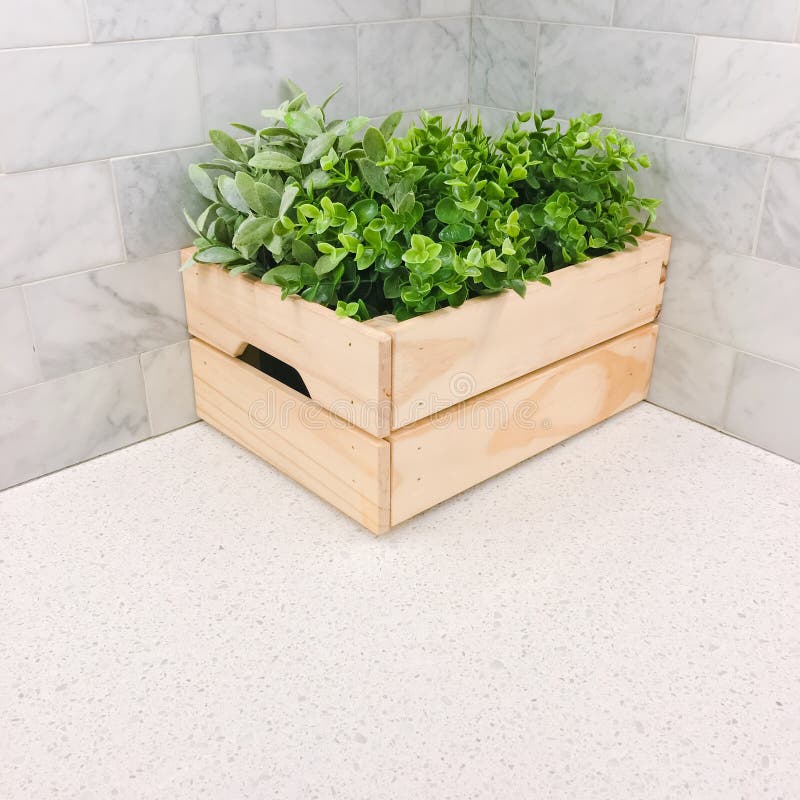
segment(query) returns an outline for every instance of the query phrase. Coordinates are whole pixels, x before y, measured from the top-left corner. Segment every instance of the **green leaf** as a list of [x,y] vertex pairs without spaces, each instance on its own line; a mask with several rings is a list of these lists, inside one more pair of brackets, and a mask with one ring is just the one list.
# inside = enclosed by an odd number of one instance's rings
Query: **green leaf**
[[378,166],[374,161],[367,159],[359,159],[357,162],[363,177],[366,182],[373,191],[385,196],[389,194],[390,188],[386,175],[383,168]]
[[324,275],[333,270],[347,255],[348,251],[344,248],[335,248],[332,252],[319,257],[314,266],[315,271],[318,276]]
[[269,217],[251,217],[243,222],[237,230],[233,238],[233,243],[234,247],[241,247],[246,249],[251,252],[267,242],[271,236],[275,220]]
[[204,235],[199,228],[194,219],[191,218],[188,213],[184,208],[182,211],[186,222],[189,228],[194,232],[196,236],[204,238]]
[[444,197],[436,204],[435,211],[435,215],[439,220],[447,225],[457,223],[461,220],[463,215],[461,210],[457,206],[455,201],[450,197]]
[[251,135],[255,135],[257,131],[254,127],[241,123],[230,123],[231,127],[233,127],[243,131]]
[[183,272],[192,266],[196,262],[193,254],[184,261],[179,269],[179,272]]
[[271,149],[264,149],[254,155],[249,161],[249,165],[260,169],[286,171],[293,169],[300,165],[297,161],[283,152]]
[[332,182],[332,178],[331,173],[321,169],[316,169],[303,179],[303,187],[307,190],[316,190],[328,187]]
[[278,217],[283,217],[292,206],[299,191],[299,186],[295,184],[287,184],[282,195],[279,207]]
[[292,243],[292,256],[300,263],[314,264],[317,259],[317,255],[312,246],[302,239],[295,239]]
[[262,282],[268,284],[282,287],[289,287],[293,284],[297,285],[295,292],[301,288],[301,270],[300,265],[292,264],[284,264],[268,270],[262,277]]
[[204,197],[216,203],[218,198],[212,178],[197,164],[190,164],[188,168],[188,174],[190,179],[199,193]]
[[443,242],[457,243],[467,241],[473,237],[474,229],[470,225],[463,223],[454,223],[446,226],[439,232],[439,239]]
[[279,212],[282,194],[271,185],[258,181],[256,184],[256,190],[262,213],[268,216],[277,217]]
[[413,211],[415,204],[415,197],[414,192],[411,191],[404,194],[397,205],[397,213],[400,215],[408,215]]
[[348,318],[348,317],[355,317],[359,310],[359,302],[351,302],[347,303],[341,300],[337,302],[336,312],[337,316]]
[[360,225],[365,225],[372,221],[379,214],[379,205],[373,198],[365,198],[354,204],[351,209],[356,215],[357,220]]
[[238,171],[235,175],[235,182],[237,190],[249,207],[251,209],[258,214],[264,213],[266,210],[263,205],[262,199],[258,187],[265,184],[257,184],[251,175],[243,171]]
[[330,132],[334,133],[338,136],[342,136],[348,138],[353,136],[363,129],[370,121],[368,117],[362,116],[358,116],[337,123],[330,128]]
[[339,84],[325,99],[319,108],[324,111],[327,106],[330,102],[339,92],[343,88],[343,84]]
[[365,131],[362,142],[362,145],[368,159],[375,162],[384,161],[387,151],[384,136],[378,128],[371,126]]
[[329,132],[325,132],[318,135],[309,141],[305,148],[301,158],[301,163],[306,164],[313,163],[319,159],[329,151],[336,141],[337,135]]
[[402,119],[403,113],[400,111],[395,111],[388,115],[380,125],[379,130],[385,139],[390,138],[394,133]]
[[226,264],[241,259],[242,255],[238,252],[230,248],[219,246],[213,246],[199,251],[194,256],[195,261],[206,263],[213,263]]
[[284,121],[289,130],[304,137],[315,137],[323,131],[317,121],[309,114],[302,111],[289,111],[285,114]]
[[209,136],[212,143],[223,155],[232,160],[242,162],[246,162],[246,156],[240,144],[232,137],[223,131],[214,129],[209,131]]
[[248,262],[234,266],[230,269],[229,274],[232,276],[248,272],[254,267],[256,266],[254,262]]
[[220,193],[225,201],[228,205],[245,214],[250,214],[250,207],[238,190],[235,180],[227,175],[219,176],[218,182],[218,186]]

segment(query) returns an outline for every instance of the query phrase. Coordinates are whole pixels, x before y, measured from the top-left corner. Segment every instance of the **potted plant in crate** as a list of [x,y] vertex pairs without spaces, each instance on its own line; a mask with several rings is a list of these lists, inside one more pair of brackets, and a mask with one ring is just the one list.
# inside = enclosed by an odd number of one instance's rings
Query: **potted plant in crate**
[[[198,414],[378,533],[645,397],[651,368],[670,237],[648,232],[658,201],[637,197],[629,172],[649,165],[624,136],[596,129],[600,115],[578,117],[564,127],[551,125],[552,111],[521,114],[496,138],[485,133],[479,119],[448,124],[425,113],[401,137],[394,134],[402,116],[396,112],[374,127],[363,117],[332,121],[302,93],[263,115],[271,122],[263,129],[234,125],[250,138],[243,142],[217,129],[210,134],[222,157],[190,167],[191,181],[210,203],[197,220],[188,220],[197,238],[183,266]],[[238,358],[249,344],[297,370],[307,390],[303,395]],[[494,405],[500,416],[473,413]]]

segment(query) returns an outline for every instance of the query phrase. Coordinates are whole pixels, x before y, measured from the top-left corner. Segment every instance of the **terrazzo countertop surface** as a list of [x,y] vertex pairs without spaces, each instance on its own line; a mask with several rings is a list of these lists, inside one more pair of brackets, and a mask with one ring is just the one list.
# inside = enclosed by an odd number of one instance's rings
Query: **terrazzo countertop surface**
[[800,466],[644,403],[377,538],[202,423],[0,493],[0,799],[159,800],[267,798],[362,800],[559,798],[565,800],[799,798],[800,789]]

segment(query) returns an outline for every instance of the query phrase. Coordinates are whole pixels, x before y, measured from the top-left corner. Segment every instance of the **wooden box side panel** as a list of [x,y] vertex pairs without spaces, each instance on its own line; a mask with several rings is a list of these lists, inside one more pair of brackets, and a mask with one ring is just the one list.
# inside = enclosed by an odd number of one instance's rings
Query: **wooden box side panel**
[[651,323],[483,394],[391,434],[391,523],[395,525],[432,506],[542,451],[644,399],[648,390],[655,348],[657,324]]
[[[389,432],[391,384],[391,337],[385,332],[349,319],[340,319],[332,310],[294,296],[281,301],[280,290],[247,276],[232,276],[216,265],[192,264],[183,274],[189,332],[232,357],[238,355],[250,344],[290,364],[300,373],[312,397],[324,407],[376,436],[384,436]],[[193,250],[187,248],[183,256],[188,257]]]
[[214,427],[300,483],[375,533],[385,532],[389,526],[389,480],[390,448],[387,441],[372,436],[327,411],[318,404],[248,365],[196,339],[192,339],[190,343],[198,415]]
[[654,320],[663,294],[662,272],[669,256],[670,237],[659,234],[645,234],[638,247],[615,253],[552,273],[552,287],[530,283],[524,300],[511,291],[498,295],[473,299],[456,309],[445,309],[395,324],[382,319],[377,327],[393,337],[393,431],[440,410]]

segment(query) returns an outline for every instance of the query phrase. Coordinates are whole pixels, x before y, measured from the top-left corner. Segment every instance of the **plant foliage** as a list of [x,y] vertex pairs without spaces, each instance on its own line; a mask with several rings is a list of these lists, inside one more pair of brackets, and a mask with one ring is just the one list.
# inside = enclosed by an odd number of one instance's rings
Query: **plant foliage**
[[548,123],[555,112],[522,113],[496,138],[484,132],[480,118],[461,120],[450,126],[423,111],[404,136],[393,136],[402,116],[393,112],[376,128],[364,117],[327,121],[325,109],[333,94],[320,107],[311,104],[295,85],[296,97],[262,113],[270,123],[262,129],[233,124],[249,138],[241,142],[219,129],[209,135],[221,155],[209,163],[191,165],[188,173],[196,189],[210,203],[195,221],[187,216],[198,249],[191,260],[221,264],[233,274],[249,273],[281,288],[283,296],[297,294],[361,321],[387,312],[403,319],[445,306],[458,306],[468,298],[510,288],[524,297],[528,281],[548,282],[547,273],[632,244],[653,221],[658,200],[637,197],[629,171],[649,166],[646,156],[637,156],[630,141],[613,130],[604,133],[597,129],[601,114],[585,115],[570,121],[566,128]]

